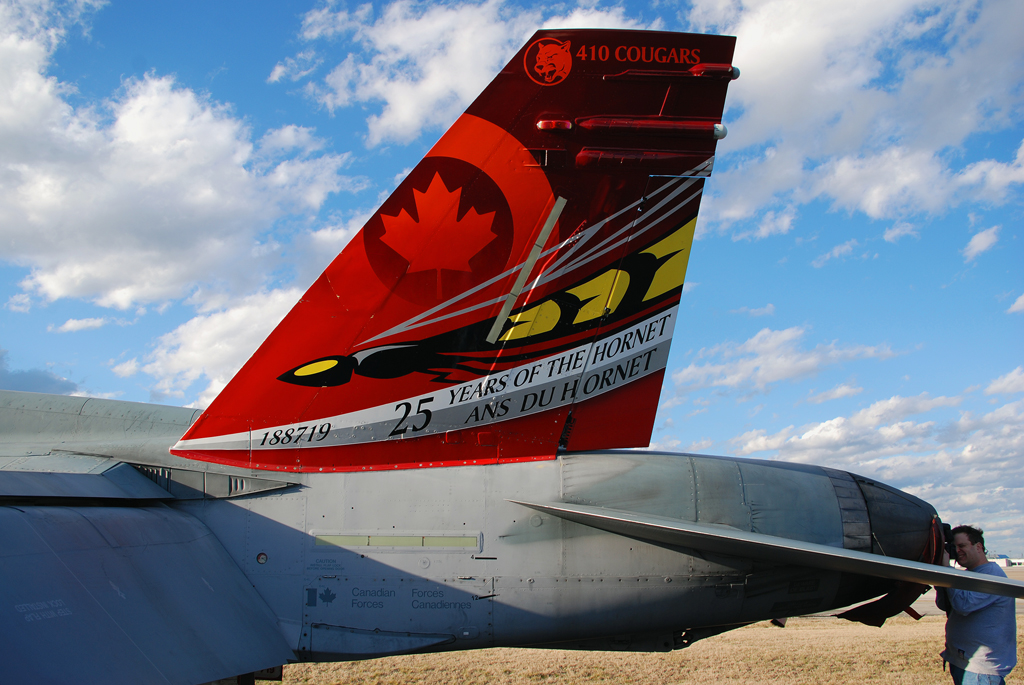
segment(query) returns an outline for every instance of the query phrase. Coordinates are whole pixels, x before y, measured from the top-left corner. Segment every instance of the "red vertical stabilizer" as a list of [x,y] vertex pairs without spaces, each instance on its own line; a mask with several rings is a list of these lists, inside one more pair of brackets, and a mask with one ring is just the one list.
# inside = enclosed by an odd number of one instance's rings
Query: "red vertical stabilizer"
[[263,469],[306,471],[367,470],[553,458],[557,449],[646,446],[649,442],[705,178],[711,173],[728,82],[739,73],[731,66],[734,37],[616,30],[552,30],[538,32],[445,134],[332,263],[172,450],[178,456]]

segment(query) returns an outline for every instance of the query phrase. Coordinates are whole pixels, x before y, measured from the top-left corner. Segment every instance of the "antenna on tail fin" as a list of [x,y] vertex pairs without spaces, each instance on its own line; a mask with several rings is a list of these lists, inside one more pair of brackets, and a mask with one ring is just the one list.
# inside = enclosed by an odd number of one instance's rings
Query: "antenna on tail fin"
[[568,450],[646,446],[650,439],[705,177],[711,174],[728,82],[739,73],[731,65],[734,37],[615,30],[554,30],[538,32],[445,134],[332,263],[171,451],[183,457],[263,469],[295,471],[374,470],[553,458],[559,446]]

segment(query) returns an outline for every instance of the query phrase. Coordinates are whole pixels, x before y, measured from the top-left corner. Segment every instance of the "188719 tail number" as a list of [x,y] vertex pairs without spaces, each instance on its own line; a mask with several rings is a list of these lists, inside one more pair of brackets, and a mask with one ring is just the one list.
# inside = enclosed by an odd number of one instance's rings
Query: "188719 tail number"
[[322,441],[329,435],[331,428],[331,422],[327,422],[318,425],[300,426],[294,428],[280,429],[270,432],[264,432],[260,446],[297,444],[303,441],[309,443]]

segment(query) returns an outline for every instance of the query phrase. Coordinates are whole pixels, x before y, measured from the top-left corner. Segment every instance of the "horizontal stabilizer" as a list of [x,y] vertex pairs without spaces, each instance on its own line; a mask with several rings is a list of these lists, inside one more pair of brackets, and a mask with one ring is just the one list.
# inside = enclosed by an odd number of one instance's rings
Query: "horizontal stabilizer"
[[750,532],[723,525],[700,523],[585,505],[561,503],[541,504],[510,500],[515,503],[566,520],[647,542],[685,547],[719,554],[883,578],[1020,598],[1024,598],[1024,583],[994,576],[958,570],[952,568]]
[[[219,473],[184,468],[127,463],[109,457],[69,452],[53,452],[48,454],[13,457],[0,457],[0,498],[28,499],[47,498],[97,499],[108,500],[179,500],[236,497],[295,485],[291,481],[256,478],[245,472]],[[190,466],[186,461],[168,455],[167,460],[177,460]]]
[[127,464],[100,457],[67,454],[26,457],[6,461],[18,463],[0,463],[0,498],[144,499],[149,500],[174,499],[171,494]]

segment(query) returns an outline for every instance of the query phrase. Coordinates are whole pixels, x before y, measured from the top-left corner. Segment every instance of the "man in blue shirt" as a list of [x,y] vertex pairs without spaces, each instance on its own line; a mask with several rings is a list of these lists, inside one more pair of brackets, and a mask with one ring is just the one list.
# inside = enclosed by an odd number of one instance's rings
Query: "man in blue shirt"
[[[937,588],[936,605],[947,613],[945,649],[941,655],[949,663],[954,685],[1004,685],[1004,679],[1016,664],[1016,623],[1014,598],[948,588]],[[982,530],[968,526],[959,526],[951,531],[956,551],[956,561],[969,571],[1005,577],[1003,570],[996,564],[987,560]],[[949,553],[944,555],[944,563],[949,564]]]

